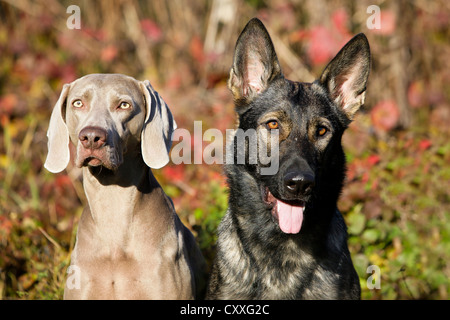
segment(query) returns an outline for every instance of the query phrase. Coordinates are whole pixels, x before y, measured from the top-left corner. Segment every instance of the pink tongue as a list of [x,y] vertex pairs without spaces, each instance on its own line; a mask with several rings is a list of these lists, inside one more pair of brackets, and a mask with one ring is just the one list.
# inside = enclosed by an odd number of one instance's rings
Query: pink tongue
[[278,216],[278,220],[280,228],[284,233],[288,233],[295,234],[299,232],[302,224],[304,207],[298,206],[293,206],[283,202],[279,200],[277,200],[276,208]]

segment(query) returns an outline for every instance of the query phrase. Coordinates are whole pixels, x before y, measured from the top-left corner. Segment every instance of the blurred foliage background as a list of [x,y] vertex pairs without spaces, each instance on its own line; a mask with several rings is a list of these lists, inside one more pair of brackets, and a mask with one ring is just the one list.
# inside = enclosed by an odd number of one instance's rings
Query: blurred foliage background
[[[285,74],[291,80],[310,81],[319,76],[325,65],[352,35],[364,31],[371,45],[373,61],[365,105],[343,138],[348,161],[348,177],[339,205],[348,225],[350,250],[361,281],[363,299],[448,299],[450,294],[450,138],[450,30],[450,5],[448,1],[306,0],[243,0],[141,1],[135,0],[87,1],[0,0],[0,299],[62,299],[65,274],[75,240],[76,228],[85,200],[79,169],[71,166],[61,174],[51,174],[43,168],[47,150],[46,132],[51,111],[64,84],[88,73],[124,73],[141,80],[149,79],[169,105],[179,126],[192,132],[194,120],[202,121],[202,130],[234,128],[235,118],[231,95],[225,86],[237,36],[250,18],[257,16],[264,22],[272,37]],[[227,207],[227,188],[220,165],[171,164],[154,172],[172,200],[183,222],[192,229],[208,261],[213,258],[217,226]],[[71,30],[66,24],[73,12],[66,12],[70,4],[80,6],[82,28]],[[367,268],[370,264],[380,267],[380,289],[369,290]],[[381,10],[381,29],[369,29],[366,22],[374,14],[367,8],[376,4]],[[192,142],[194,148],[204,148],[208,143],[199,144]]]

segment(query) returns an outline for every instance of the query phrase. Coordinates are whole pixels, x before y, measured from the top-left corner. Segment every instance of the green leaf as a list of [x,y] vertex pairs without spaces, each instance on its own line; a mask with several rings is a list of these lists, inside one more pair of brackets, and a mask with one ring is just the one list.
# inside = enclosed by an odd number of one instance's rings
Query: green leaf
[[357,204],[353,209],[347,216],[348,230],[349,234],[354,235],[359,235],[364,229],[366,223],[366,219],[364,214],[361,213],[362,205],[363,204]]
[[380,237],[381,236],[381,232],[379,230],[375,229],[368,229],[364,231],[362,235],[362,238],[369,243],[373,243],[377,241]]

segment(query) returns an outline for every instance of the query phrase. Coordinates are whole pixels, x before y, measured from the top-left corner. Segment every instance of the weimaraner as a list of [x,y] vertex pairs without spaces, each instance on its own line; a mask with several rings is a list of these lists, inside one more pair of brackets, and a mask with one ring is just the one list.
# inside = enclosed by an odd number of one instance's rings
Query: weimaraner
[[164,192],[152,174],[151,168],[160,168],[168,163],[171,144],[171,135],[176,126],[169,108],[147,80],[142,82],[121,74],[91,74],[65,85],[52,113],[48,131],[48,154],[44,167],[54,174],[65,169],[70,160],[69,139],[76,147],[75,165],[83,169],[83,183],[88,202],[80,219],[75,247],[73,251],[64,292],[64,299],[186,299],[199,298],[204,288],[205,262],[191,232],[184,226],[175,212],[172,201]]

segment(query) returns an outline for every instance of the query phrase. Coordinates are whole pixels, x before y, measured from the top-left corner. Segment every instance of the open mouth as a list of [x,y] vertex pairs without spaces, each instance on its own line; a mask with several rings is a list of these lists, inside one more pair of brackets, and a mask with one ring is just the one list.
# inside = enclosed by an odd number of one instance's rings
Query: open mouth
[[103,161],[98,158],[94,156],[89,156],[84,159],[82,166],[92,166],[94,167],[102,165]]
[[77,159],[75,163],[79,168],[86,167],[94,168],[95,167],[103,167],[112,171],[114,171],[118,168],[121,163],[118,158],[115,154],[110,155],[104,148],[97,150],[92,150],[83,148],[79,148],[77,154]]
[[302,225],[305,206],[305,202],[300,200],[290,201],[282,200],[275,198],[268,188],[266,187],[262,189],[263,196],[263,200],[267,205],[272,206],[271,212],[273,216],[278,222],[279,227],[284,233],[291,234],[295,234],[299,233]]

